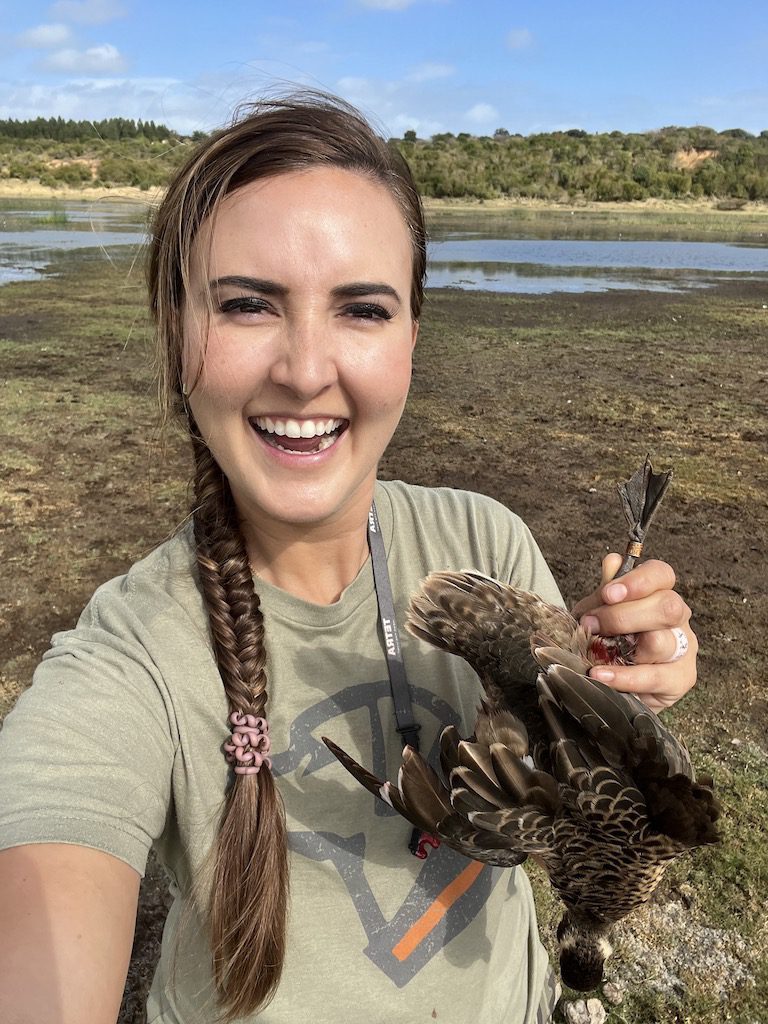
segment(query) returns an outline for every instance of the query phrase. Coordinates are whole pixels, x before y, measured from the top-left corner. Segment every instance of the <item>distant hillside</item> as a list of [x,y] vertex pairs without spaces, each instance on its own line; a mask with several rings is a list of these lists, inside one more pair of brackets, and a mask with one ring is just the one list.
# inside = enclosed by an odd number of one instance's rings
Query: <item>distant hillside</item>
[[697,197],[768,199],[768,130],[756,137],[738,128],[718,133],[707,127],[682,128],[671,127],[643,134],[589,134],[580,130],[523,136],[500,129],[491,137],[444,134],[422,142],[410,131],[397,145],[410,162],[424,195],[439,197],[469,196],[486,199],[502,196],[522,196],[553,200],[583,198],[599,201]]
[[[590,134],[580,130],[521,136],[500,128],[491,136],[441,134],[422,141],[411,131],[391,142],[407,157],[424,196],[463,198],[529,197],[557,201],[583,199],[599,201],[710,197],[723,200],[768,200],[768,130],[756,136],[738,128],[720,132],[698,125],[692,128],[670,127],[647,133]],[[131,185],[145,189],[165,183],[202,132],[188,139],[159,124],[115,118],[94,122],[39,118],[32,121],[0,120],[0,179],[38,180],[41,184],[92,187]]]

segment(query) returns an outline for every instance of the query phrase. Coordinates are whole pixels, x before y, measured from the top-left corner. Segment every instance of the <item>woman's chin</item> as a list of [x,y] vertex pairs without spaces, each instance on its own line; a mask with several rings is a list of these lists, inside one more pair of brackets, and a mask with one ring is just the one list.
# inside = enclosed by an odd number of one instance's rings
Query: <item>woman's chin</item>
[[258,527],[266,526],[266,521],[271,521],[283,528],[320,526],[354,518],[366,523],[368,512],[373,496],[376,474],[374,469],[364,480],[354,486],[335,486],[327,480],[316,483],[296,481],[269,489],[262,493],[236,493],[235,498],[239,511],[247,521]]

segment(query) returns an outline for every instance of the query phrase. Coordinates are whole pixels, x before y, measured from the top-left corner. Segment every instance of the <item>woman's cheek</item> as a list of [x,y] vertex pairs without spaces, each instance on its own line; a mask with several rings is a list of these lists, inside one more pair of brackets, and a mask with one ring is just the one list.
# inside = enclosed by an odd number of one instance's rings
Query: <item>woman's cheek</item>
[[391,351],[385,354],[371,369],[369,379],[374,382],[372,405],[377,406],[382,413],[402,409],[409,393],[412,373],[412,362],[410,349],[393,355]]
[[247,354],[234,352],[231,347],[211,343],[208,347],[200,379],[201,392],[209,402],[214,403],[227,410],[238,410],[246,402],[257,385],[255,369]]

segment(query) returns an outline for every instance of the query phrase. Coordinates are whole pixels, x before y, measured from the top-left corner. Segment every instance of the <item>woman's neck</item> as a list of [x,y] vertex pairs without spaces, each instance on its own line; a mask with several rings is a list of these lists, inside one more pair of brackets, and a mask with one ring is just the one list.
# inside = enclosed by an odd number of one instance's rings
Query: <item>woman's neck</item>
[[293,595],[315,604],[330,605],[338,601],[342,593],[353,581],[368,558],[368,505],[363,512],[356,510],[336,521],[315,526],[259,522],[257,530],[248,520],[241,523],[251,567],[259,577]]

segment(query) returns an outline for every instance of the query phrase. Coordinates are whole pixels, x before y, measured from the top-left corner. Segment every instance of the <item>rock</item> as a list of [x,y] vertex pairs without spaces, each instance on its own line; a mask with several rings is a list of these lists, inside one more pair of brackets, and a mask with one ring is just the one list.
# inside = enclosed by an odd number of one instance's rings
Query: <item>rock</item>
[[565,1018],[568,1024],[604,1024],[607,1017],[606,1011],[599,999],[593,997],[587,1000],[577,1000],[573,1002],[565,1002],[564,1007]]
[[621,943],[623,963],[613,969],[619,981],[629,987],[642,986],[668,998],[676,998],[684,988],[683,977],[691,974],[705,990],[725,1001],[732,990],[743,985],[754,986],[755,980],[751,972],[751,954],[746,941],[735,931],[706,927],[695,920],[684,902],[685,896],[681,892],[681,899],[665,904],[651,904],[631,922],[623,921],[616,928],[617,939]]
[[606,982],[603,986],[602,993],[606,1000],[613,1005],[619,1005],[623,1000],[626,994],[626,987],[620,983],[616,982]]
[[688,883],[683,883],[678,886],[682,903],[687,908],[692,907],[695,901],[696,892],[693,886]]

